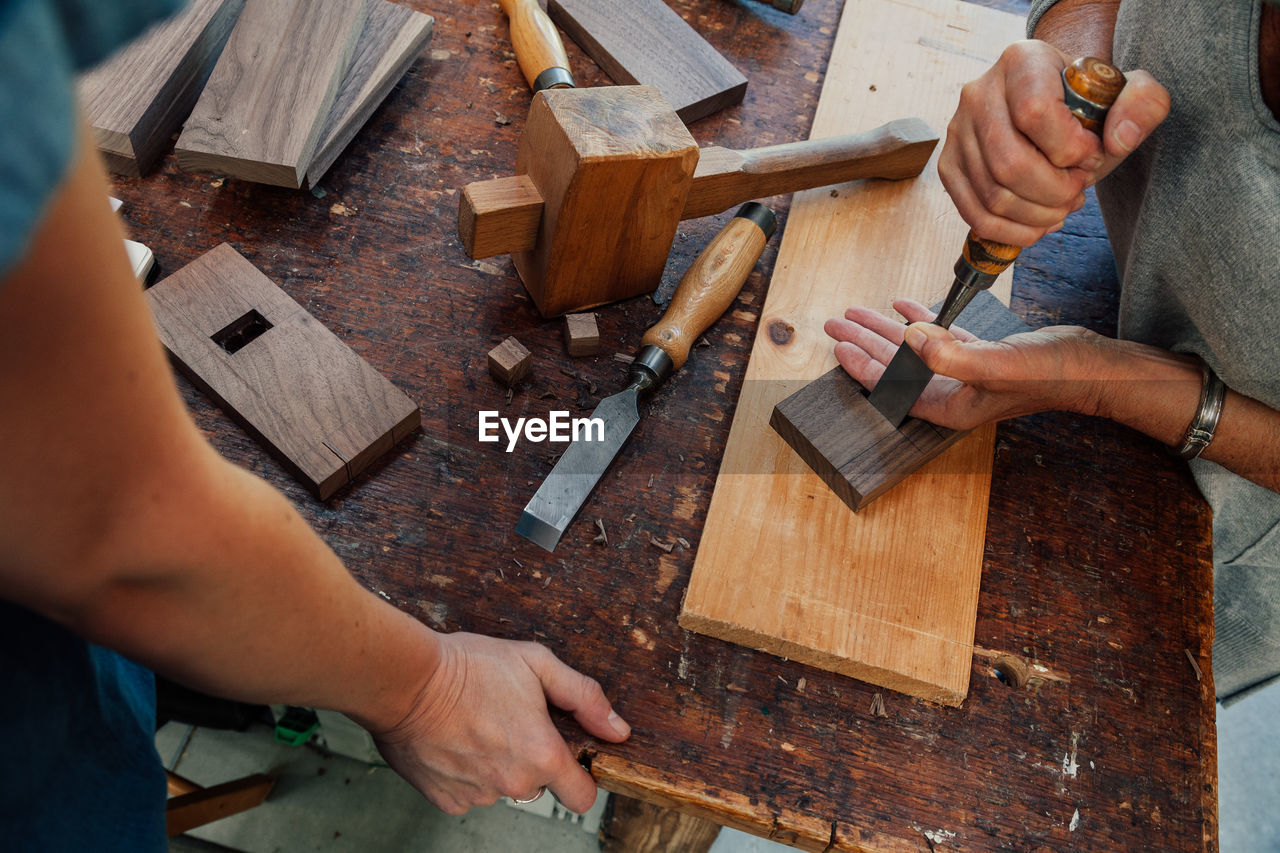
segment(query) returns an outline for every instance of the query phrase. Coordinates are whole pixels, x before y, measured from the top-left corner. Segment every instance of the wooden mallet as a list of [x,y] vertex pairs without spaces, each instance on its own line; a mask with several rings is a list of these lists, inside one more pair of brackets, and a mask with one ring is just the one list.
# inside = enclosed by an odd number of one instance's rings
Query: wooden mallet
[[509,253],[524,284],[543,317],[552,317],[649,292],[658,287],[679,221],[720,213],[745,201],[864,178],[905,179],[921,173],[939,138],[920,118],[901,119],[865,133],[783,144],[743,151],[714,147],[700,149],[673,109],[653,86],[619,86],[588,89],[547,89],[535,94],[519,146],[514,175],[470,184],[461,193],[457,230],[468,256],[478,259]]

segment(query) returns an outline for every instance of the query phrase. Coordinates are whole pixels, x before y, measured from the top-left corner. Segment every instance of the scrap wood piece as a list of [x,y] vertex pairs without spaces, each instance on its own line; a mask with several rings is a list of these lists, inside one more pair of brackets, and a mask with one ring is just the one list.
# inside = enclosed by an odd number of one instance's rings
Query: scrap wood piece
[[501,384],[511,387],[529,374],[532,362],[531,352],[513,336],[510,336],[488,353],[487,358],[488,369],[491,376]]
[[77,83],[79,99],[96,144],[109,170],[135,177],[151,172],[197,100],[246,0],[194,0],[189,7],[168,21],[162,22],[94,68],[79,76]]
[[145,292],[165,347],[184,374],[260,442],[323,501],[421,424],[418,406],[231,247],[223,243]]
[[314,157],[322,128],[350,62],[351,55],[366,18],[368,3],[360,0],[248,0],[176,144],[178,164],[184,170],[207,171],[278,186],[299,188]]
[[576,357],[594,355],[598,353],[600,348],[600,338],[595,312],[566,314],[564,318],[563,332],[566,348],[570,356]]
[[385,0],[369,0],[368,15],[353,52],[350,65],[323,125],[316,151],[306,171],[307,185],[315,186],[416,59],[432,36],[434,19],[430,16]]
[[547,14],[618,84],[655,85],[686,124],[742,101],[748,80],[662,0],[629,0],[623,4],[612,0],[548,0]]
[[[779,321],[795,330],[784,337],[757,334],[679,620],[680,626],[944,704],[959,705],[967,692],[971,669],[994,441],[993,428],[976,429],[863,512],[852,513],[768,425],[776,403],[835,366],[832,341],[823,333],[823,322],[858,304],[887,308],[893,297],[904,296],[929,304],[944,297],[967,229],[929,165],[914,181],[853,183],[833,197],[826,189],[796,194],[761,317],[761,329]],[[1023,34],[1019,17],[957,0],[910,5],[886,0],[850,0],[845,5],[811,135],[816,137],[874,126],[900,114],[904,104],[934,127],[945,127],[963,85]],[[997,296],[1007,302],[1010,275],[995,284]]]

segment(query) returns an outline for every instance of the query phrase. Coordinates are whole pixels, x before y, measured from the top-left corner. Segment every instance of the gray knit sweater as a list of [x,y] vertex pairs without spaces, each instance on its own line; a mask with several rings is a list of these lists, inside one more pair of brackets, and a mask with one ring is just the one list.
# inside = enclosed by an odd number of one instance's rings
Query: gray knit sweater
[[[1122,337],[1202,357],[1232,389],[1280,410],[1280,125],[1262,100],[1258,77],[1258,47],[1261,0],[1123,0],[1116,24],[1113,61],[1123,70],[1146,69],[1169,90],[1173,104],[1168,120],[1096,190],[1122,281],[1119,328]],[[1193,460],[1191,470],[1214,512],[1215,616],[1214,676],[1219,699],[1237,698],[1280,677],[1280,496],[1204,460]],[[1028,34],[1055,0],[1034,0],[1028,23]]]

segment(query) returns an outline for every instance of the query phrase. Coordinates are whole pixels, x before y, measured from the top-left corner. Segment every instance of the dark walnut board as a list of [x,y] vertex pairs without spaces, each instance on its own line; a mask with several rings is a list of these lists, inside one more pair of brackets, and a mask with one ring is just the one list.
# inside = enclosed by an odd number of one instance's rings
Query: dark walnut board
[[[566,409],[581,417],[626,381],[615,352],[631,354],[662,309],[646,296],[597,310],[602,354],[573,360],[564,353],[560,320],[541,321],[505,258],[471,262],[454,236],[458,187],[509,173],[529,99],[497,4],[412,4],[437,19],[429,48],[322,181],[323,195],[179,173],[171,156],[151,179],[113,181],[134,237],[150,245],[167,274],[226,240],[422,408],[423,427],[330,501],[320,503],[184,379],[183,394],[216,448],[284,490],[363,583],[433,627],[542,641],[569,663],[598,678],[635,730],[623,747],[595,743],[562,716],[560,727],[606,787],[811,849],[1121,849],[1206,850],[1217,845],[1208,514],[1183,468],[1150,440],[1102,421],[1063,415],[1036,416],[999,426],[970,693],[961,708],[944,708],[679,629],[676,623],[778,244],[772,240],[736,303],[647,407],[641,426],[552,556],[513,533],[520,511],[550,467],[558,446],[522,444],[512,453],[477,441],[477,410],[496,409],[509,418]],[[670,4],[752,80],[743,103],[692,125],[698,143],[745,148],[807,137],[840,10],[837,0],[808,0],[797,17],[758,4],[679,0]],[[1096,207],[1089,208],[1024,256],[1015,275],[1013,309],[1033,326],[1062,322],[1113,332],[1116,281]],[[486,353],[510,334],[534,351],[533,372],[511,397],[487,375]],[[664,303],[683,271],[731,214],[681,223],[659,297]],[[992,675],[992,655],[1005,652],[1046,668],[1031,687],[1009,688]],[[609,82],[571,43],[569,57],[582,86]],[[610,543],[593,545],[595,518],[603,519]],[[769,200],[785,229],[788,198]],[[1195,654],[1206,678],[1198,682],[1183,649]],[[880,691],[886,717],[870,711]]]

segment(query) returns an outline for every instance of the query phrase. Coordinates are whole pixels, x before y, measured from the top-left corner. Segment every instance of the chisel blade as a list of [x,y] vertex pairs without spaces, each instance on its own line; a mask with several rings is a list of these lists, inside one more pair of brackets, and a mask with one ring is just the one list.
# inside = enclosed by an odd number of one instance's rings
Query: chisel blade
[[868,401],[896,428],[900,426],[934,374],[908,345],[903,342],[868,397]]
[[637,388],[631,387],[602,400],[590,418],[603,421],[603,440],[589,426],[573,440],[525,508],[516,527],[516,532],[549,551],[553,551],[562,535],[638,423],[639,419]]

